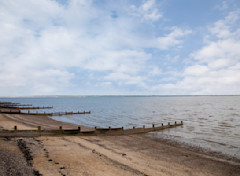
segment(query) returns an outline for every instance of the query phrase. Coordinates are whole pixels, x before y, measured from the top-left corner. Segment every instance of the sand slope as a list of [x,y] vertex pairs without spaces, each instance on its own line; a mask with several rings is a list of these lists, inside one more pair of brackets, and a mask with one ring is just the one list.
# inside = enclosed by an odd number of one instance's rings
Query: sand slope
[[[32,157],[32,169],[43,175],[52,176],[58,175],[87,176],[97,176],[102,175],[106,176],[151,175],[155,176],[168,175],[177,175],[181,176],[186,175],[207,175],[226,176],[230,175],[237,176],[240,172],[240,162],[235,160],[229,160],[209,154],[198,151],[190,150],[188,148],[161,140],[156,140],[151,138],[146,135],[132,135],[128,136],[72,136],[50,137],[22,138],[14,138],[8,139],[4,138],[0,138],[0,153],[7,150],[10,154],[10,158],[16,156],[24,159],[24,156],[17,147],[19,140],[26,144],[25,149]],[[11,128],[16,124],[22,128],[28,129],[40,125],[46,128],[57,128],[60,124],[66,128],[78,127],[74,125],[52,120],[46,117],[40,118],[36,116],[31,118],[19,115],[4,115],[0,114],[0,125],[2,130]],[[0,167],[0,174],[6,172],[6,169]],[[29,171],[29,166],[25,165],[22,167]]]

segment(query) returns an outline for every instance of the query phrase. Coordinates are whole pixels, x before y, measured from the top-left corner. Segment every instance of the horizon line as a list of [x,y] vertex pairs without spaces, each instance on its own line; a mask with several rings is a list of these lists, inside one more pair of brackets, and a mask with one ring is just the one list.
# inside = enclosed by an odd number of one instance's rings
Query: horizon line
[[50,98],[67,97],[172,97],[195,96],[240,96],[240,94],[228,94],[230,95],[224,94],[209,94],[193,95],[161,95],[136,95],[119,95],[115,94],[117,95],[34,95],[18,96],[0,96],[0,98],[45,98],[49,97]]

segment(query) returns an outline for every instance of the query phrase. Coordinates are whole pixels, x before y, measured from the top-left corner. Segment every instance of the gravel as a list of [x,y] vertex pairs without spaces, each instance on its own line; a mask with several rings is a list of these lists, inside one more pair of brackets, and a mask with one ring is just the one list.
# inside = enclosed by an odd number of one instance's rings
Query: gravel
[[3,149],[0,149],[0,175],[3,176],[34,176],[33,173],[34,173],[32,167],[27,164],[26,159],[22,156],[20,156],[16,154],[12,153],[7,150]]

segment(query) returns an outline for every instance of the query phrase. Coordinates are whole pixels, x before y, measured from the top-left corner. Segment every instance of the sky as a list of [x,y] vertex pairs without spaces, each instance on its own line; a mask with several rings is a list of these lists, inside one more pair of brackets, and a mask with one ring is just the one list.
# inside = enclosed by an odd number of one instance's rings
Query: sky
[[0,0],[0,96],[63,95],[240,95],[240,0],[234,0],[117,0],[12,0]]

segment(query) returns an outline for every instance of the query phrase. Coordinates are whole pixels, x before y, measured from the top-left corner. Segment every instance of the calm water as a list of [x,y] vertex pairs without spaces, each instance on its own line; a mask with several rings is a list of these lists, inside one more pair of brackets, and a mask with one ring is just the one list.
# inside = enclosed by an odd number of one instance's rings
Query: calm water
[[240,96],[190,96],[154,97],[112,97],[104,96],[102,97],[63,97],[41,98],[0,98],[0,101],[7,101],[24,103],[36,106],[54,106],[54,109],[48,110],[38,110],[38,112],[53,112],[76,111],[87,111],[91,110],[91,114],[69,116],[53,117],[54,119],[88,126],[109,127],[107,126],[117,127],[132,128],[132,126],[140,126],[145,125],[150,127],[153,123],[158,124],[177,121],[184,121],[184,126],[152,134],[155,137],[161,137],[173,139],[182,142],[194,145],[240,158]]

